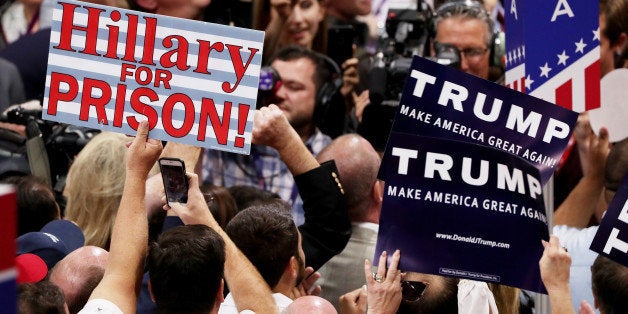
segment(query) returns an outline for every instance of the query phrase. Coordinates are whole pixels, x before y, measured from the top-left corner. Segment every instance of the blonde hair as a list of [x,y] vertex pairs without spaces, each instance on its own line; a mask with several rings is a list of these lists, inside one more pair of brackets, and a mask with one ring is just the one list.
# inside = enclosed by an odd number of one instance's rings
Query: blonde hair
[[85,236],[85,245],[94,245],[108,250],[110,241],[111,233],[124,187],[125,177],[126,144],[128,140],[125,135],[117,133],[103,132],[92,139],[81,151],[75,159],[68,173],[65,193],[67,198],[66,212],[66,218],[75,222],[81,227]]

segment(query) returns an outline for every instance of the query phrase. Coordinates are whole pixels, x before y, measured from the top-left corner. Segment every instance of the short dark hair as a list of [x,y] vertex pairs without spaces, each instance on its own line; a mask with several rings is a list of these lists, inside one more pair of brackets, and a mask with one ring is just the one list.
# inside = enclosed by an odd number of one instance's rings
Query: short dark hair
[[234,199],[228,189],[224,187],[210,184],[202,184],[200,188],[206,202],[213,216],[220,226],[224,229],[229,221],[234,217],[237,212],[237,205]]
[[15,185],[17,194],[18,224],[18,236],[31,232],[38,231],[49,222],[59,218],[59,208],[56,202],[54,194],[51,188],[46,185],[40,178],[30,175],[24,176],[15,176],[7,178],[2,182]]
[[280,199],[280,196],[276,193],[260,189],[254,186],[240,185],[236,185],[228,188],[230,193],[236,202],[237,210],[241,211],[261,200],[274,199]]
[[292,256],[298,257],[298,230],[286,208],[287,204],[281,200],[270,200],[261,205],[255,205],[238,213],[227,225],[226,232],[236,245],[247,257],[258,270],[271,289],[276,286]]
[[37,283],[23,283],[18,285],[18,313],[48,313],[52,314],[56,313],[65,314],[65,300],[64,295],[60,288],[54,284],[48,281],[42,281]]
[[600,312],[604,314],[618,313],[625,312],[628,307],[628,277],[628,268],[602,255],[598,255],[591,268],[592,278],[592,290],[599,306]]
[[318,53],[308,48],[295,45],[289,45],[278,51],[271,59],[270,64],[276,60],[287,61],[291,61],[306,58],[310,60],[315,66],[315,71],[312,78],[318,91],[325,82],[331,80],[331,71],[325,59]]
[[223,240],[214,230],[204,225],[187,225],[173,228],[163,233],[156,242],[151,244],[148,260],[148,265],[151,287],[156,302],[158,313],[176,313],[205,312],[209,311],[214,307],[217,294],[219,290],[224,271],[225,253],[225,245]]

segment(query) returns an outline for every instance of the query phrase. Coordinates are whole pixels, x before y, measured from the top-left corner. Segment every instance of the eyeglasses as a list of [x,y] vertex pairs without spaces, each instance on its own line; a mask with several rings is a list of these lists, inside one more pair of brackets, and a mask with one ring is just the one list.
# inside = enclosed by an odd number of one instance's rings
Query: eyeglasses
[[429,285],[429,283],[418,281],[406,281],[401,281],[402,293],[402,299],[410,302],[414,302],[419,300],[422,296]]
[[460,50],[461,55],[468,59],[476,59],[484,55],[489,49],[487,48],[466,48],[462,50]]
[[454,53],[456,51],[460,52],[460,55],[471,61],[478,61],[489,49],[488,47],[482,48],[477,48],[479,47],[472,48],[458,49],[455,45],[446,43],[441,43],[434,40],[434,48],[437,53],[449,52]]

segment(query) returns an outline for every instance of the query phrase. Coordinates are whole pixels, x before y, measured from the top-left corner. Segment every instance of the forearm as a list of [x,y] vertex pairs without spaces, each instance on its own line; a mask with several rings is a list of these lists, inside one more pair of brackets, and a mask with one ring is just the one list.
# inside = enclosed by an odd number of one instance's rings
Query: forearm
[[[123,193],[113,229],[110,248],[110,255],[103,279],[103,284],[98,286],[90,298],[105,298],[115,303],[124,312],[135,312],[137,295],[139,291],[144,262],[147,250],[148,226],[144,198],[146,176],[127,173],[125,181],[125,188]],[[114,286],[117,292],[112,296],[111,290]]]
[[285,145],[276,148],[284,162],[293,176],[297,176],[320,166],[312,154],[307,148],[295,131],[291,129],[290,139],[285,141]]
[[554,288],[548,289],[548,294],[551,306],[551,314],[571,314],[575,313],[573,308],[571,295],[569,286],[568,284],[561,287]]
[[595,213],[598,206],[599,199],[603,189],[603,178],[596,176],[584,176],[558,208],[554,215],[554,225],[566,225],[579,228],[586,227],[590,219]]

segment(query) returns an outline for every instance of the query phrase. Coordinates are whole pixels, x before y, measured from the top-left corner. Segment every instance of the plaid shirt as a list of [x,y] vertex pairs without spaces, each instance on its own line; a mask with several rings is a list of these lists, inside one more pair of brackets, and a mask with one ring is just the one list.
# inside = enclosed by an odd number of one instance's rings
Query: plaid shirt
[[[292,204],[292,214],[296,224],[300,225],[304,222],[302,204],[302,200],[295,185],[294,178],[276,150],[266,146],[252,145],[250,156],[214,150],[205,150],[203,158],[203,169],[202,174],[203,182],[226,187],[237,185],[245,185],[256,186],[261,189],[277,193],[284,200]],[[331,138],[317,130],[305,143],[309,151],[315,156],[331,142]]]

